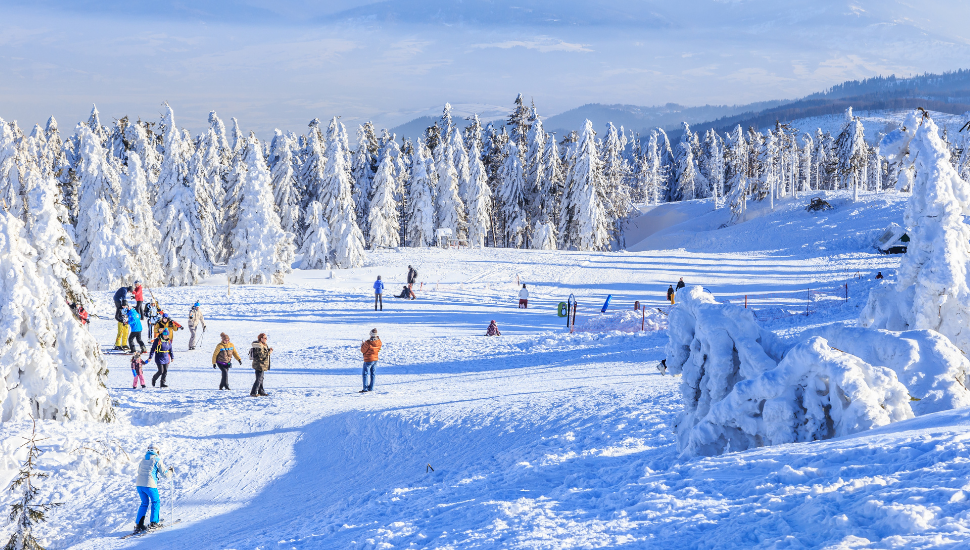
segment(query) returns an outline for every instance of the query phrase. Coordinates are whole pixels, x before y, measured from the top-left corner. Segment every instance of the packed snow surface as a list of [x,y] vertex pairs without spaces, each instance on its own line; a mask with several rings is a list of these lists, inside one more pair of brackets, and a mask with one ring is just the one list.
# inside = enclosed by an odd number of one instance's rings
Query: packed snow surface
[[[703,458],[681,458],[673,425],[684,410],[679,377],[656,370],[667,343],[665,291],[681,277],[710,291],[717,303],[748,308],[757,324],[781,339],[806,336],[808,330],[840,321],[855,324],[878,269],[891,278],[899,258],[877,254],[867,243],[902,214],[905,197],[887,196],[855,204],[836,201],[836,209],[788,226],[808,198],[793,200],[748,222],[721,230],[706,221],[720,213],[697,211],[695,227],[659,228],[679,235],[678,248],[594,253],[552,251],[404,249],[368,252],[365,266],[349,270],[294,271],[283,286],[228,286],[220,271],[193,288],[153,289],[154,295],[183,325],[190,305],[201,300],[209,327],[199,350],[186,351],[187,333],[178,333],[167,389],[132,389],[127,356],[109,355],[109,387],[119,419],[110,424],[43,421],[40,467],[52,476],[42,482],[40,500],[62,502],[39,532],[51,548],[93,549],[120,548],[595,548],[959,548],[969,542],[970,413],[965,408],[932,412],[867,431],[819,442],[790,443]],[[144,538],[119,539],[133,528],[137,499],[133,485],[135,462],[153,440],[176,470],[174,486],[162,481],[163,518],[181,522]],[[253,376],[247,362],[230,370],[231,391],[220,391],[210,355],[221,331],[244,353],[260,331],[275,350],[265,398],[248,397]],[[18,448],[29,424],[11,421],[0,426],[0,482],[8,483],[24,453]],[[376,327],[384,343],[374,393],[360,394],[361,341]],[[109,293],[101,293],[91,331],[107,349],[115,337]],[[570,334],[555,309],[572,293],[580,304],[575,333]],[[397,300],[409,263],[419,270],[416,301]],[[911,355],[877,364],[906,372],[925,341],[902,349]],[[371,284],[381,274],[387,286],[383,312],[374,312]],[[726,249],[707,251],[692,244],[723,236]],[[529,309],[517,309],[519,283],[530,286]],[[947,372],[924,382],[921,391],[939,389]],[[502,337],[484,337],[489,320],[497,321]],[[635,299],[649,308],[646,315],[632,312]],[[763,231],[774,231],[774,246],[768,247]],[[606,314],[598,313],[609,294],[612,302]],[[627,330],[642,321],[647,331]]]

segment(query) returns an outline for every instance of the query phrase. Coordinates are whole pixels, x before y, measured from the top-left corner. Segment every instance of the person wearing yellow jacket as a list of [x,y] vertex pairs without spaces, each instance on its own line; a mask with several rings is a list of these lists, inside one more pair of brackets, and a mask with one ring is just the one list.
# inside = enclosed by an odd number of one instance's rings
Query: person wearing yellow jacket
[[213,368],[219,368],[221,372],[220,390],[230,390],[228,382],[228,371],[231,366],[231,362],[234,356],[241,366],[242,361],[235,347],[231,342],[229,336],[225,333],[221,333],[221,341],[216,347],[212,356]]

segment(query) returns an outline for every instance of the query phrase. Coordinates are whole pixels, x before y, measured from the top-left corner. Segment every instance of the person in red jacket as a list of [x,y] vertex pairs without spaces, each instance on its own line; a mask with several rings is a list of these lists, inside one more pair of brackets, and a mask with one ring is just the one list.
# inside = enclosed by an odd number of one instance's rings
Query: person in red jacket
[[[363,355],[363,389],[358,393],[363,393],[373,391],[374,385],[376,365],[379,358],[379,352],[382,346],[382,343],[378,336],[377,328],[370,330],[370,338],[362,343],[361,347],[361,351]],[[370,378],[368,383],[368,369],[370,374]]]
[[144,319],[144,309],[143,305],[144,301],[143,296],[144,289],[140,282],[135,280],[134,285],[133,293],[135,298],[136,304],[136,309],[141,319]]

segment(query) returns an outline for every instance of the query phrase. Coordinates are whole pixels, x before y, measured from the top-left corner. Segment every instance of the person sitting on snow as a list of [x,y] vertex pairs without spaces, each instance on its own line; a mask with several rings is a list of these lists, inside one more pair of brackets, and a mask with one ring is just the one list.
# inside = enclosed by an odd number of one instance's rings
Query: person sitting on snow
[[881,272],[882,271],[876,273],[878,274],[875,277],[876,280],[880,280],[884,278]]
[[[157,445],[151,442],[148,447],[145,457],[139,464],[137,473],[136,484],[137,491],[141,501],[136,517],[137,521],[135,532],[158,529],[163,525],[160,516],[161,506],[157,483],[160,475],[167,477],[172,476],[172,468],[167,468],[162,462]],[[149,505],[151,506],[151,520],[149,525],[145,526],[145,520]]]
[[501,333],[498,328],[495,320],[492,320],[487,328],[486,336],[501,336]]

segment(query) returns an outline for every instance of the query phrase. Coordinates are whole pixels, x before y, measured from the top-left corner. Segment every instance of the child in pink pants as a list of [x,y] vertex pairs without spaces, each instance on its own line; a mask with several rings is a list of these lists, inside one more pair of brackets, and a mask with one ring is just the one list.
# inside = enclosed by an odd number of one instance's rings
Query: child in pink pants
[[131,363],[132,373],[134,378],[133,383],[133,389],[137,388],[138,383],[140,382],[142,388],[146,388],[145,380],[143,374],[142,368],[144,364],[147,364],[147,360],[143,361],[140,356],[147,352],[143,351],[140,354],[132,356]]

